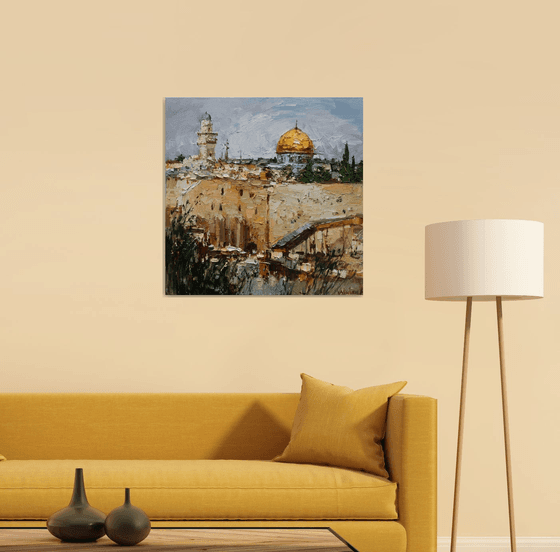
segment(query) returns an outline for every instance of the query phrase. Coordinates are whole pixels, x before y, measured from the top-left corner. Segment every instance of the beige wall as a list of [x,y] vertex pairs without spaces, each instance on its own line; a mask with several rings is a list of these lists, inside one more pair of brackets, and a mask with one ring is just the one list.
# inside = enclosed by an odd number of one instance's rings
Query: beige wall
[[[558,68],[560,4],[555,0],[523,2],[501,0],[376,2],[285,2],[281,5],[247,1],[210,3],[117,1],[75,2],[4,2],[0,123],[0,278],[1,386],[3,391],[298,391],[300,370],[339,384],[359,387],[406,378],[408,392],[432,395],[439,399],[439,535],[449,536],[464,316],[463,304],[431,303],[423,299],[424,225],[438,221],[474,218],[523,218],[544,221],[546,234],[545,299],[504,305],[517,533],[522,536],[558,536],[560,380],[558,369],[560,238],[560,75]],[[163,100],[164,96],[296,95],[363,96],[365,104],[365,296],[348,298],[196,298],[163,296]],[[460,527],[460,536],[507,535],[507,509],[502,442],[495,312],[492,304],[474,304]],[[280,64],[279,52],[292,52],[297,63]]]

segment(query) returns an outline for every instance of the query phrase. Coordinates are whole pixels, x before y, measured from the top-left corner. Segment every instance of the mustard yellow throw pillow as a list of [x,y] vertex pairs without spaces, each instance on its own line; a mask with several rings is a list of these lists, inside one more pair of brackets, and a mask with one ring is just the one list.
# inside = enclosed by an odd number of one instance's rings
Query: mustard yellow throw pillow
[[292,428],[290,441],[283,453],[272,460],[281,462],[323,464],[361,470],[387,478],[381,441],[385,436],[386,417],[389,398],[399,392],[408,382],[399,382],[356,390],[324,382],[302,373],[302,389]]
[[0,461],[3,461],[7,459],[2,455],[0,455]]

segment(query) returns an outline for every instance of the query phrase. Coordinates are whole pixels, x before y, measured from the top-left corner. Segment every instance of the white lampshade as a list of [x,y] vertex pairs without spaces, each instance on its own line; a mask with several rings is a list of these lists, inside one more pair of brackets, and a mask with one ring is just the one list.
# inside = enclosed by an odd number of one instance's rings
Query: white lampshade
[[493,300],[499,295],[504,300],[535,299],[543,297],[544,283],[544,224],[536,221],[518,220],[490,219],[445,222],[428,225],[425,229],[425,298],[431,300],[463,300],[469,297],[479,301]]

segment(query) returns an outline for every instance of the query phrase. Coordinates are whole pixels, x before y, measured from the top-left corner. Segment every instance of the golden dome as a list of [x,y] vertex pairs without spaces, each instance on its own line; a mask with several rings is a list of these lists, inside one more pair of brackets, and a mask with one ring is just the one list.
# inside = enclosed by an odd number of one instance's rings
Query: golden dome
[[306,133],[298,129],[296,124],[296,127],[288,131],[281,136],[278,142],[276,150],[276,154],[289,153],[300,153],[312,155],[314,152],[314,146],[312,141]]

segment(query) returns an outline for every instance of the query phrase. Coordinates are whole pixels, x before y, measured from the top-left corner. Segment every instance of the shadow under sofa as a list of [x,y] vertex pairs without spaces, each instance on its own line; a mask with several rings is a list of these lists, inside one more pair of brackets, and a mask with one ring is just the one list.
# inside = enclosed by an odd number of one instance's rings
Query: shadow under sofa
[[33,526],[70,502],[75,468],[82,467],[89,504],[107,513],[124,502],[124,487],[130,487],[132,503],[146,511],[154,526],[176,524],[187,527],[330,527],[361,552],[436,552],[437,404],[434,398],[398,394],[389,399],[384,450],[389,480],[365,472],[328,466],[270,461],[287,447],[300,394],[274,393],[4,393],[0,395],[0,453],[8,459],[0,462],[0,527]]

